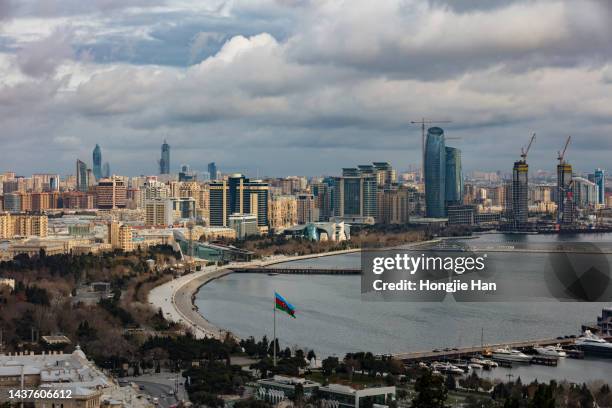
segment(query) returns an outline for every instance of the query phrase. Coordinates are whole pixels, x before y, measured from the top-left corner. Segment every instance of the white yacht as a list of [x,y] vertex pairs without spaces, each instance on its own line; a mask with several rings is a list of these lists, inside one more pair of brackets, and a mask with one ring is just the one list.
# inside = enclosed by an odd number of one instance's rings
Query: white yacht
[[545,356],[553,357],[562,358],[567,356],[566,352],[558,345],[556,346],[548,345],[550,346],[540,347],[534,347],[534,350],[539,354]]
[[449,363],[447,363],[433,362],[431,366],[434,371],[438,371],[443,373],[460,374],[464,374],[464,371],[462,369],[455,366]]
[[612,358],[612,343],[610,343],[598,336],[587,330],[584,334],[575,341],[575,346],[586,354],[596,355],[604,357],[608,357]]
[[503,361],[523,363],[528,363],[531,361],[532,357],[525,354],[517,350],[508,348],[502,348],[495,350],[492,354],[492,358],[498,360]]

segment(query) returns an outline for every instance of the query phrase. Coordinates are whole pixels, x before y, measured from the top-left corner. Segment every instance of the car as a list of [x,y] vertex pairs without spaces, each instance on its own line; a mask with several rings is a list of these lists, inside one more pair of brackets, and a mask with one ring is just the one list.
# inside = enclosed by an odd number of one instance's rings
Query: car
[[145,387],[143,385],[140,385],[138,386],[139,390],[143,391],[141,390],[145,390]]
[[440,352],[440,350],[438,349],[434,349],[433,352]]
[[447,348],[442,349],[446,352],[451,351],[451,349],[447,347]]
[[574,339],[578,336],[574,335],[570,335],[569,337],[573,339]]
[[456,348],[452,348],[453,351],[459,351],[459,349],[455,347]]
[[563,336],[559,336],[555,339],[560,340],[564,339],[563,338]]

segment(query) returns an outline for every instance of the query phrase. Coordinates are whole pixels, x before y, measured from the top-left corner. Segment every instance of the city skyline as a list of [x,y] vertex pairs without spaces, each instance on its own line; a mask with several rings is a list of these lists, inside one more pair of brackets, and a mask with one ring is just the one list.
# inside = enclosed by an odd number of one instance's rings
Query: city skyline
[[[155,174],[160,143],[166,138],[173,147],[173,163],[188,163],[202,171],[207,162],[223,163],[225,169],[252,174],[332,174],[336,167],[374,159],[392,162],[399,170],[420,162],[420,128],[409,123],[422,117],[452,120],[445,128],[447,135],[464,139],[456,144],[466,158],[464,170],[498,170],[500,160],[511,162],[520,153],[517,141],[536,130],[539,144],[529,157],[532,169],[554,170],[553,160],[564,138],[571,134],[575,141],[569,158],[577,170],[589,171],[594,161],[600,167],[611,168],[607,153],[612,146],[610,115],[612,79],[610,37],[612,6],[604,1],[583,1],[577,13],[570,2],[494,1],[480,7],[469,1],[390,1],[383,6],[364,1],[352,2],[350,10],[338,2],[192,2],[140,2],[92,4],[60,3],[44,7],[28,2],[10,2],[0,10],[3,47],[0,51],[1,91],[8,96],[0,111],[4,118],[2,165],[22,173],[46,170],[67,174],[75,157],[91,157],[91,147],[100,142],[118,174]],[[64,19],[78,15],[67,27]]]

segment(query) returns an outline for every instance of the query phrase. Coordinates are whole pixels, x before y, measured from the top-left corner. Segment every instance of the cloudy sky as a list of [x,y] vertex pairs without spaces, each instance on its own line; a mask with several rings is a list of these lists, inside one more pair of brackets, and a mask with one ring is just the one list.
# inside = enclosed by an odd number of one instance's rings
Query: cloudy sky
[[15,170],[24,175],[45,171],[72,173],[77,156],[91,163],[91,151],[98,142],[113,172],[132,175],[156,173],[160,145],[165,138],[172,146],[172,170],[184,162],[201,171],[212,160],[225,172],[243,171],[250,175],[337,174],[340,168],[373,161],[388,161],[401,170],[420,163],[420,129],[409,122],[422,117],[453,121],[445,126],[447,136],[461,138],[449,142],[463,150],[464,170],[508,170],[533,131],[539,135],[530,155],[531,168],[553,169],[556,155],[568,134],[574,138],[566,156],[578,170],[612,166],[612,2],[604,0],[547,1],[399,0],[0,0],[0,170]]

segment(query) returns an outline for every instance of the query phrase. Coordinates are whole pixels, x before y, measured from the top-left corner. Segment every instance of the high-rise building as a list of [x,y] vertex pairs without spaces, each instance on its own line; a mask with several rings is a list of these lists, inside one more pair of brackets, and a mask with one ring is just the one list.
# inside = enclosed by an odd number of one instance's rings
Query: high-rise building
[[397,179],[397,174],[395,170],[389,163],[385,162],[373,162],[374,167],[377,179],[377,182],[380,187],[388,186],[396,183]]
[[589,180],[597,185],[598,191],[597,204],[601,205],[605,205],[605,171],[599,168],[594,171],[594,173],[589,175]]
[[147,180],[140,189],[140,207],[144,208],[145,201],[149,200],[160,199],[164,199],[170,197],[170,192],[168,186],[164,183],[160,182],[156,180]]
[[572,185],[573,199],[575,207],[583,209],[594,208],[599,204],[598,189],[599,191],[597,184],[582,177],[572,177]]
[[257,225],[262,230],[268,230],[268,214],[269,184],[259,181],[252,181],[240,174],[234,174],[226,180],[214,182],[210,184],[209,202],[210,226],[228,226],[229,216],[233,214],[251,214],[257,216]]
[[325,178],[322,183],[313,183],[311,186],[311,191],[316,201],[316,207],[318,208],[319,216],[319,221],[328,221],[332,214],[332,203],[333,179],[329,178]]
[[440,127],[433,127],[428,129],[425,146],[425,164],[424,168],[425,174],[425,190],[426,212],[427,217],[440,218],[446,215],[445,207],[446,203],[446,196],[445,192],[446,184],[446,152],[444,132]]
[[298,222],[297,207],[297,200],[295,196],[291,195],[272,196],[269,202],[269,223],[270,229],[277,231],[283,230],[287,228],[296,225]]
[[333,215],[337,217],[359,219],[375,219],[377,215],[377,189],[378,185],[374,167],[369,165],[363,165],[356,168],[344,168],[342,176],[333,178],[333,184],[334,194],[332,200]]
[[215,162],[212,162],[208,164],[208,167],[209,179],[215,181],[213,180],[217,180],[217,168]]
[[161,157],[159,161],[159,168],[160,174],[170,174],[170,146],[164,139],[164,142],[161,147]]
[[461,203],[463,195],[463,178],[462,173],[461,152],[458,148],[448,147],[445,147],[446,158],[445,163],[446,163],[445,176],[445,196],[446,206],[451,205],[456,205]]
[[560,224],[570,225],[574,223],[575,219],[575,206],[573,196],[572,168],[571,164],[567,163],[564,161],[557,165],[557,190],[556,194],[557,202],[557,223]]
[[384,224],[405,224],[409,222],[409,215],[412,210],[412,200],[415,192],[406,188],[395,186],[389,187],[378,191],[378,201],[377,199],[378,209],[377,222]]
[[102,155],[100,146],[97,143],[93,151],[93,173],[95,177],[96,180],[100,180],[102,177]]
[[311,194],[302,193],[297,196],[297,224],[306,224],[319,221],[319,217],[318,210],[316,206],[316,202],[314,196]]
[[102,177],[105,178],[110,178],[111,176],[111,171],[110,167],[109,162],[105,162],[102,168]]
[[125,208],[127,203],[127,189],[125,181],[118,177],[113,177],[108,179],[101,179],[95,189],[95,199],[97,208],[104,209]]
[[77,190],[83,192],[87,192],[89,187],[89,181],[87,165],[82,161],[77,159],[76,164],[76,184]]
[[528,197],[529,193],[528,176],[528,165],[525,160],[520,160],[515,162],[513,168],[511,189],[510,204],[511,211],[510,215],[514,229],[519,229],[527,224],[528,220]]
[[174,223],[174,217],[173,204],[171,199],[157,198],[146,200],[144,204],[145,216],[145,226],[167,226]]
[[179,173],[179,182],[188,182],[195,181],[197,177],[196,175],[191,169],[189,165],[183,165],[181,166],[181,170]]

